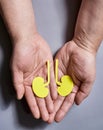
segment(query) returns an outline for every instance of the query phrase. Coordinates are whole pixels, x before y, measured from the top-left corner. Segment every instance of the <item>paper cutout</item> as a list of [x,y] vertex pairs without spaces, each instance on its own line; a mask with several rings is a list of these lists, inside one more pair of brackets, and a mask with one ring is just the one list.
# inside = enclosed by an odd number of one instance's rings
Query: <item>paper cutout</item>
[[[37,77],[33,79],[32,85],[32,89],[36,96],[41,97],[39,98],[44,98],[48,95],[49,91],[50,90],[46,87],[49,85],[50,81],[50,63],[51,62],[47,61],[48,76],[48,81],[45,83],[43,78],[41,77]],[[73,88],[73,82],[70,76],[66,75],[65,75],[61,77],[61,81],[62,82],[58,81],[58,60],[56,60],[55,69],[55,73],[56,83],[58,86],[57,93],[58,91],[59,95],[63,96],[67,96],[68,95],[72,92]]]
[[66,75],[62,76],[61,81],[60,83],[58,80],[58,60],[56,60],[55,68],[55,72],[56,84],[58,85],[58,89],[57,90],[59,94],[59,95],[63,96],[67,96],[68,95],[72,92],[73,88],[73,82],[70,76]]
[[45,80],[41,77],[37,77],[33,79],[32,85],[32,89],[36,96],[41,97],[39,98],[43,98],[47,96],[49,92],[48,88],[46,87],[49,85],[50,81],[50,63],[51,62],[47,61],[48,75],[48,80],[45,84],[44,81]]

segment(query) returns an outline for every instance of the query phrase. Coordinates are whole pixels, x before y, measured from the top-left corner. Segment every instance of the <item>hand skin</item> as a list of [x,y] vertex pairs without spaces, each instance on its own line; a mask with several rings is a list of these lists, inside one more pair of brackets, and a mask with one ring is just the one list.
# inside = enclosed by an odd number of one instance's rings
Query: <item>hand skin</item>
[[[41,117],[46,122],[49,118],[49,114],[53,112],[53,100],[56,99],[57,94],[55,81],[54,80],[53,61],[51,52],[49,47],[45,40],[39,35],[36,29],[33,11],[32,4],[30,0],[26,0],[22,2],[20,1],[22,0],[9,0],[11,1],[5,0],[1,0],[0,2],[1,8],[1,12],[2,16],[10,34],[13,44],[13,51],[11,67],[13,75],[13,80],[15,89],[17,94],[17,98],[20,99],[25,95],[25,97],[27,101],[31,111],[33,115],[37,119]],[[47,70],[46,61],[48,60],[50,61],[51,73],[50,72],[51,79],[50,79],[52,84],[47,87],[51,89],[49,95],[45,98],[39,98],[35,96],[33,92],[31,87],[33,78],[40,76],[47,80]]]
[[[53,111],[53,102],[51,97],[50,94],[45,98],[39,98],[34,95],[32,91],[31,84],[33,79],[38,76],[43,77],[45,80],[46,82],[47,78],[47,70],[46,61],[48,60],[50,61],[51,71],[51,77],[52,87],[50,87],[52,93],[54,93],[55,88],[56,90],[55,83],[53,86],[54,79],[53,66],[53,62],[51,53],[49,48],[47,44],[39,35],[40,34],[35,34],[33,41],[22,41],[14,45],[14,51],[12,59],[12,65],[13,77],[14,85],[18,95],[18,98],[21,99],[24,93],[29,106],[35,118],[39,118],[41,115],[41,118],[45,121],[47,121],[49,117],[49,113],[52,113]],[[52,97],[54,96],[54,100],[55,98],[55,93]]]
[[48,121],[49,123],[53,122],[54,118],[57,122],[61,121],[70,109],[74,103],[74,101],[78,104],[80,104],[81,101],[89,95],[90,91],[94,81],[95,77],[95,55],[79,47],[78,46],[74,41],[71,41],[67,43],[60,49],[55,58],[59,60],[59,68],[58,66],[59,79],[64,75],[69,75],[72,79],[74,83],[74,88],[72,92],[72,93],[65,97],[63,97],[59,95],[58,96],[57,100],[54,102],[55,112],[51,114],[49,119]]
[[74,84],[74,89],[72,93],[66,97],[62,97],[58,95],[58,97],[56,101],[54,103],[55,110],[54,113],[51,114],[49,119],[48,122],[50,123],[54,121],[54,120],[58,122],[62,120],[66,114],[70,109],[72,106],[74,102],[79,105],[89,94],[91,90],[93,83],[95,79],[95,68],[96,53],[103,38],[103,0],[82,0],[82,3],[79,12],[76,24],[74,35],[73,39],[69,42],[64,45],[57,54],[55,58],[55,59],[59,59],[59,77],[60,79],[62,75],[66,74],[70,75],[73,80]]
[[[93,54],[89,52],[93,52],[94,54],[94,56],[98,48],[103,35],[102,26],[103,26],[102,21],[103,21],[102,10],[103,4],[102,0],[90,0],[92,1],[87,0],[83,0],[79,14],[76,26],[74,37],[72,41],[70,42],[74,44],[72,46],[71,44],[69,45],[67,44],[62,48],[66,48],[65,46],[69,46],[68,48],[72,48],[72,49],[72,52],[70,53],[73,53],[75,49],[73,49],[74,48],[78,48],[78,47],[87,54]],[[36,31],[33,13],[31,4],[29,0],[25,0],[22,4],[20,0],[11,0],[10,2],[6,0],[2,0],[0,1],[1,3],[2,15],[8,28],[10,34],[12,38],[15,47],[13,48],[20,48],[16,46],[18,43],[23,43],[23,44],[24,46],[28,44],[24,44],[25,43],[33,43],[29,41],[36,41],[34,40],[29,40],[32,39],[36,39],[32,37]],[[67,111],[65,111],[64,107],[61,107],[66,104],[67,106],[66,99],[64,100],[62,97],[58,96],[58,99],[54,102],[55,108],[55,112],[52,114],[51,115],[48,121],[48,122],[53,121],[54,118],[54,116],[56,121],[60,121],[64,116]],[[72,103],[75,96],[76,94],[76,101],[78,105],[82,100],[78,100],[81,98],[78,96],[80,93],[81,87],[79,86],[80,91],[77,91],[78,88],[75,84],[74,94],[75,95],[71,94],[72,96],[69,95],[68,97],[69,102],[70,102],[66,110],[69,109]],[[85,99],[83,98],[87,95],[82,93],[81,99]],[[19,92],[20,87],[16,87]],[[20,95],[19,98],[21,98],[24,93]],[[59,61],[60,65],[61,65],[62,61],[63,60]],[[59,58],[59,52],[56,57]],[[39,116],[37,116],[41,113],[37,112],[39,113],[36,117],[39,118]],[[75,61],[70,59],[69,57],[69,61]],[[93,79],[95,78],[91,79],[92,82],[95,80]],[[24,87],[21,88],[23,88],[22,92],[24,92]],[[30,104],[33,106],[33,104],[29,101]],[[95,71],[93,76],[93,77],[95,77]],[[61,59],[62,60],[61,55],[59,60]],[[23,14],[27,14],[25,15],[23,17]],[[22,44],[17,45],[20,46],[22,45]],[[71,71],[67,73],[72,73]],[[35,112],[33,110],[32,112],[35,113]],[[59,114],[58,114],[60,111],[60,117]],[[70,54],[69,52],[66,54]],[[23,58],[24,60],[24,56],[23,54]],[[92,55],[91,57],[94,59]],[[22,73],[23,74],[25,71],[22,72]],[[34,100],[36,100],[35,98],[34,96]],[[61,72],[60,77],[62,74]],[[37,105],[34,106],[38,107]],[[34,113],[34,118],[35,116],[35,114]],[[30,98],[29,98],[30,100],[32,99]],[[36,109],[37,111],[39,110],[37,109]],[[71,50],[71,49],[67,49],[70,50]],[[85,52],[87,51],[88,53]],[[72,75],[71,76],[73,79]]]

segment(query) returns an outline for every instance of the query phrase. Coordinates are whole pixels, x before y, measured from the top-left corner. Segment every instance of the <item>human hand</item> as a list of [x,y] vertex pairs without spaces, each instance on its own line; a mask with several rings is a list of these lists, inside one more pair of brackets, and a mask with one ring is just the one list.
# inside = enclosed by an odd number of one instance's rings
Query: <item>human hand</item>
[[[28,38],[22,40],[18,40],[18,42],[14,43],[14,47],[12,59],[12,65],[11,70],[12,68],[14,86],[17,94],[17,98],[20,99],[25,95],[25,97],[32,113],[35,118],[40,118],[40,116],[45,121],[47,121],[49,117],[49,113],[53,112],[53,103],[52,99],[55,99],[57,95],[55,82],[54,81],[53,64],[52,55],[48,45],[38,33],[36,33],[36,34],[32,36],[28,36]],[[39,76],[44,78],[45,82],[47,79],[47,68],[46,63],[48,59],[50,62],[50,67],[51,69],[50,74],[52,86],[51,83],[48,87],[50,88],[51,93],[45,98],[40,98],[34,95],[31,87],[32,85],[32,81],[35,77]]]
[[69,41],[71,42],[66,43],[60,50],[57,54],[55,58],[59,60],[58,72],[58,76],[59,80],[64,75],[69,75],[72,79],[74,83],[74,87],[72,92],[67,96],[65,97],[61,97],[63,96],[58,95],[57,99],[54,103],[55,111],[51,114],[49,119],[48,122],[50,123],[54,121],[54,118],[56,122],[61,121],[66,114],[69,110],[75,101],[75,103],[79,105],[89,94],[91,90],[95,77],[95,54],[78,46],[74,41]]

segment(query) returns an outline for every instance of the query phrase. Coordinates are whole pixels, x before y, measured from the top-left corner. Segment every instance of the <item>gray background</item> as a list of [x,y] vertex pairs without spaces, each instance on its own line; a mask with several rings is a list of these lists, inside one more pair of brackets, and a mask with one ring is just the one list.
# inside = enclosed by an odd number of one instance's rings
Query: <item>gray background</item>
[[[79,106],[74,105],[70,111],[64,119],[64,120],[59,123],[54,123],[49,125],[41,120],[35,120],[30,113],[25,101],[25,99],[18,101],[16,100],[11,78],[11,74],[9,68],[9,64],[11,56],[12,50],[12,48],[10,40],[8,34],[1,18],[0,19],[0,130],[64,130],[103,130],[103,91],[103,74],[102,70],[103,62],[103,47],[102,43],[101,46],[97,54],[97,63],[96,61],[97,67],[96,65],[97,71],[96,80],[93,87],[92,91],[89,97]],[[39,33],[44,37],[50,46],[51,49],[53,53],[54,54],[64,43],[72,38],[75,22],[79,7],[80,1],[72,0],[33,0],[33,6],[35,10],[35,13],[36,21]]]

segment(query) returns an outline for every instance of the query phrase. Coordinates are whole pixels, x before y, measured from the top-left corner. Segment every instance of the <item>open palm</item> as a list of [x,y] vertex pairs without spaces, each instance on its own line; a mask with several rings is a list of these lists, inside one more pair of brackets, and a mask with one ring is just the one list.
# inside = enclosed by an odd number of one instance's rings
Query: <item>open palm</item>
[[58,96],[57,100],[54,103],[55,108],[55,112],[51,114],[50,118],[49,118],[48,122],[52,122],[55,118],[56,121],[59,121],[63,119],[63,118],[69,110],[75,101],[77,103],[75,104],[80,104],[89,94],[95,78],[95,54],[92,53],[79,47],[74,41],[69,41],[71,42],[66,43],[58,52],[55,58],[59,60],[59,64],[58,71],[59,79],[64,75],[69,75],[72,79],[74,83],[74,88],[72,92],[72,93],[65,97],[63,97],[59,95]]
[[[50,50],[47,44],[39,34],[37,32],[34,37],[24,41],[24,39],[22,42],[22,40],[15,44],[14,43],[14,48],[12,60],[12,68],[14,85],[16,90],[18,99],[21,99],[25,94],[26,99],[31,110],[35,118],[40,118],[40,117],[45,121],[47,121],[49,117],[49,112],[50,114],[53,110],[53,102],[52,100],[56,98],[56,86],[54,81],[53,64],[52,55]],[[34,94],[32,91],[31,84],[32,86],[32,81],[35,77],[39,76],[44,78],[45,82],[47,79],[47,68],[46,63],[49,59],[50,63],[51,71],[50,75],[52,84],[53,85],[49,88],[51,89],[51,93],[45,98],[40,98],[34,95]]]

